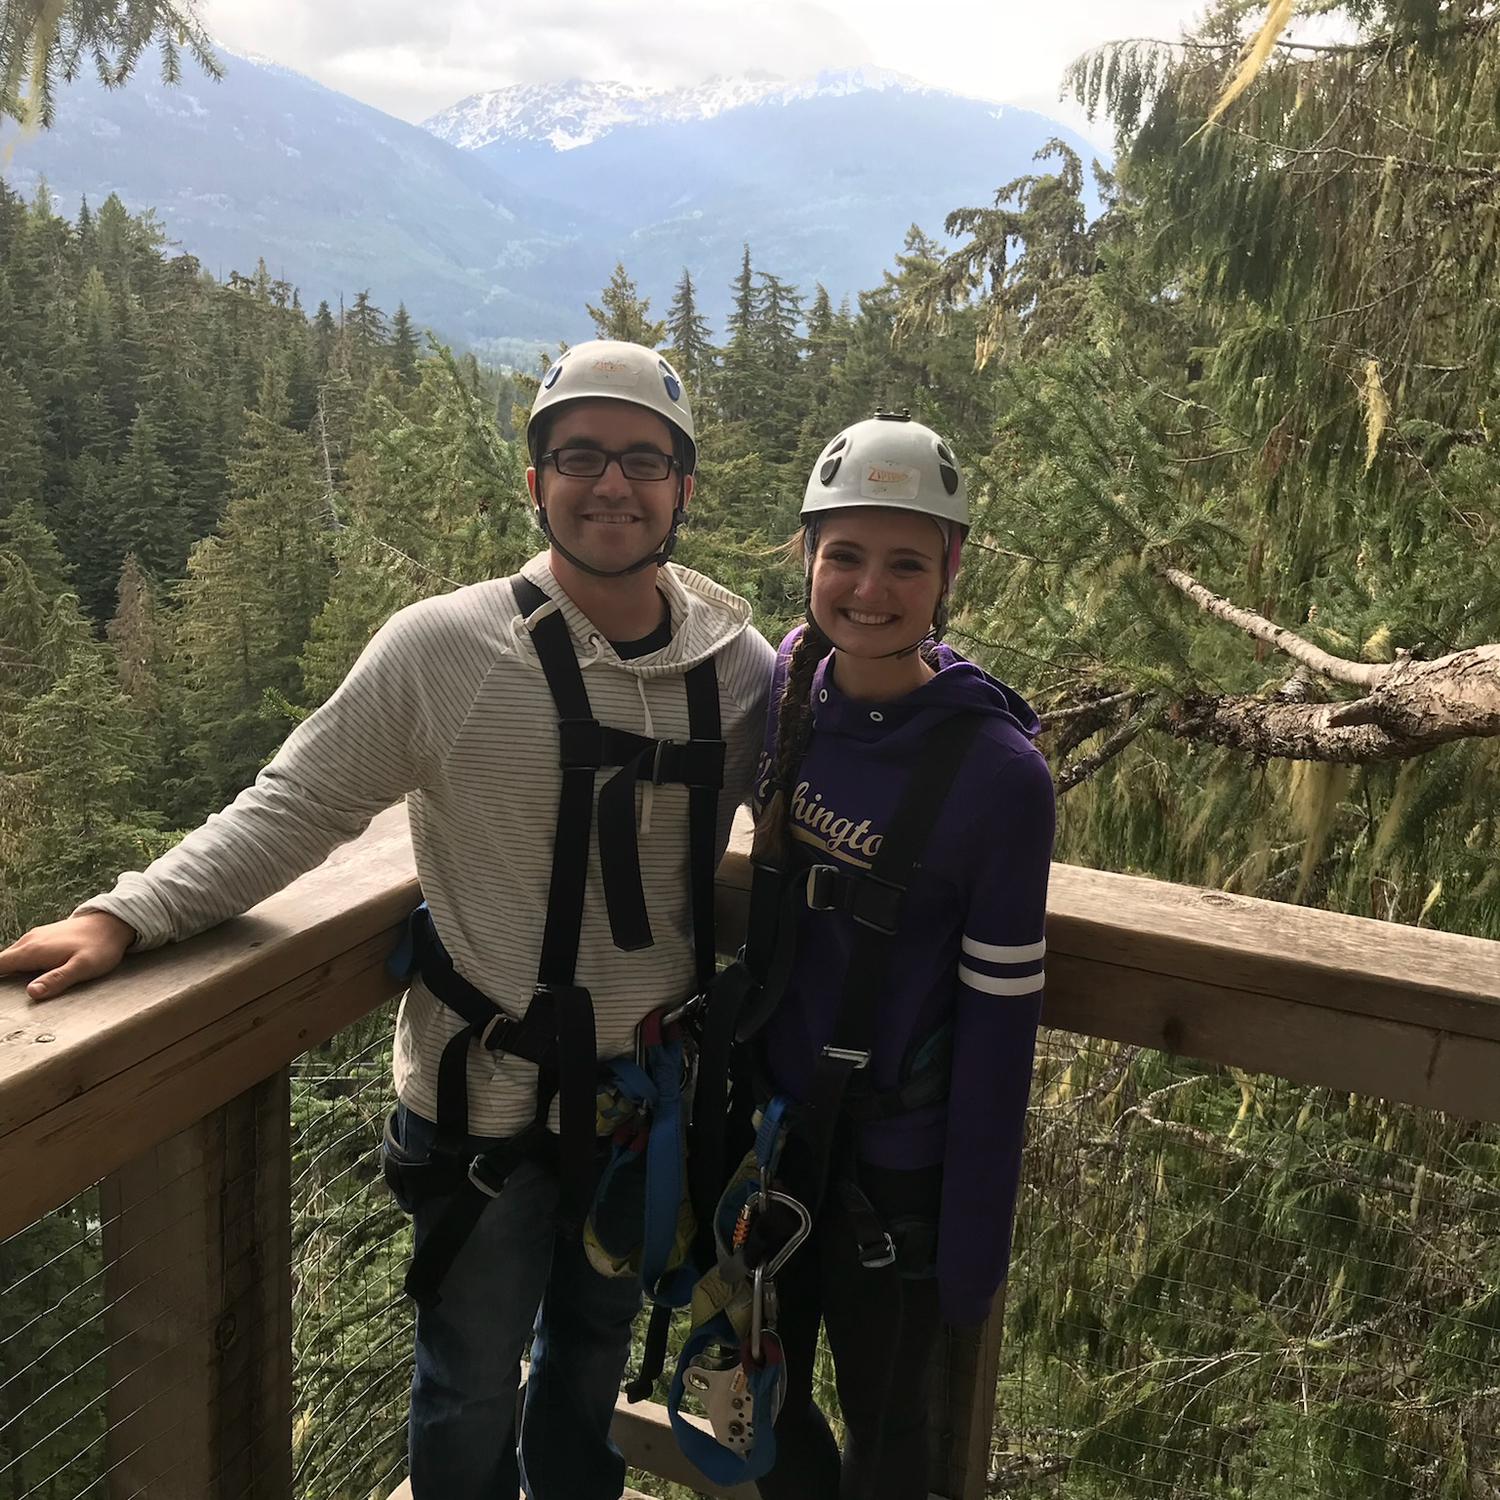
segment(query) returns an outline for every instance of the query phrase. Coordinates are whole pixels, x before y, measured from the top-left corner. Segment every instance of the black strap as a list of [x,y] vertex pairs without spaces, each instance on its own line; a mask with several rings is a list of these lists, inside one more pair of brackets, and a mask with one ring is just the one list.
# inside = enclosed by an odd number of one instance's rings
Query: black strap
[[[551,996],[556,1009],[562,1179],[559,1218],[563,1227],[580,1228],[593,1194],[596,1044],[591,996],[574,982],[583,917],[596,771],[612,763],[620,766],[598,792],[599,862],[615,946],[627,952],[653,945],[640,870],[635,791],[637,780],[686,784],[689,789],[689,845],[696,973],[699,991],[705,989],[714,969],[713,886],[716,817],[725,761],[716,670],[712,657],[685,673],[690,737],[686,743],[655,740],[600,724],[595,717],[561,610],[553,609],[528,627],[558,712],[562,779],[537,994]],[[522,576],[512,580],[518,607],[529,619],[549,602],[545,592]]]
[[463,1157],[439,1152],[426,1163],[403,1165],[407,1187],[414,1201],[451,1194],[451,1201],[426,1234],[407,1271],[403,1290],[422,1306],[435,1306],[440,1300],[439,1289],[451,1265],[469,1237],[488,1202],[500,1192],[512,1171],[528,1158],[554,1162],[558,1151],[544,1124],[534,1123],[464,1165]]
[[697,993],[706,994],[714,978],[716,967],[714,918],[718,799],[722,788],[725,745],[722,735],[718,681],[712,656],[685,673],[690,739],[687,749],[716,745],[718,753],[717,778],[689,782],[689,840],[691,895]]
[[[884,1007],[894,956],[896,929],[862,925],[850,959],[831,1040],[817,1059],[807,1099],[798,1116],[796,1129],[781,1162],[792,1191],[816,1217],[827,1186],[845,1092],[855,1072],[868,1065],[876,1023]],[[872,878],[904,894],[910,884],[941,807],[979,729],[980,715],[959,713],[944,721],[931,731],[869,870]]]
[[666,1303],[654,1303],[648,1321],[646,1335],[643,1345],[641,1366],[636,1375],[625,1387],[626,1400],[633,1404],[651,1396],[664,1367],[674,1309]]
[[[721,735],[717,676],[712,657],[685,673],[690,739],[685,743],[652,739],[600,724],[594,716],[562,612],[553,610],[529,628],[558,712],[563,783],[544,954],[558,974],[543,973],[543,982],[572,982],[571,967],[564,978],[558,961],[565,950],[576,960],[587,866],[588,829],[584,819],[593,820],[594,772],[612,764],[619,767],[598,792],[600,866],[614,946],[628,952],[652,946],[653,938],[641,880],[636,819],[635,782],[688,785],[696,961],[702,990],[713,973],[712,896],[714,838],[718,794],[723,784],[725,745]],[[543,590],[519,576],[512,581],[518,605],[528,618],[549,602]],[[570,808],[567,845],[562,842],[564,812]],[[564,854],[566,868],[560,876],[557,855]],[[564,908],[572,920],[563,924]]]

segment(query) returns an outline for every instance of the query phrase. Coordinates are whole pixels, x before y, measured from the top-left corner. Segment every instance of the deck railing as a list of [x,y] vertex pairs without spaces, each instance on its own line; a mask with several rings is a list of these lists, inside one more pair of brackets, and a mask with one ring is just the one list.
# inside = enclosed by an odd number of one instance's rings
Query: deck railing
[[[1479,1430],[1500,1415],[1500,1205],[1485,1186],[1484,1163],[1499,1160],[1500,944],[1057,865],[1049,906],[1047,1017],[1009,1303],[978,1332],[946,1331],[934,1391],[934,1493],[1256,1493],[1246,1466],[1282,1494],[1375,1494],[1358,1476],[1378,1461],[1384,1494],[1500,1493],[1500,1449]],[[18,981],[0,986],[0,1497],[369,1500],[400,1481],[408,1317],[399,1289],[405,1225],[375,1180],[374,1140],[390,1097],[386,1071],[393,986],[383,960],[416,892],[403,811],[395,808],[318,870],[242,918],[51,1003],[30,1003]],[[650,1406],[622,1410],[615,1432],[637,1473],[688,1486],[694,1477]],[[1386,1237],[1367,1253],[1350,1239],[1307,1328],[1290,1310],[1329,1262],[1316,1228],[1367,1211]],[[1281,1232],[1233,1209],[1279,1169],[1307,1173]],[[742,833],[718,876],[722,944],[738,942],[748,881]],[[1401,1256],[1425,1235],[1452,1264],[1434,1282],[1367,1275],[1360,1266]],[[1239,1102],[1218,1130],[1173,1113],[1173,1101],[1209,1091]],[[1299,1155],[1330,1112],[1371,1151]],[[1241,1348],[1218,1348],[1240,1295],[1246,1323],[1271,1327]],[[1312,1440],[1316,1404],[1346,1400],[1333,1446]],[[1185,1274],[1188,1254],[1222,1259],[1222,1285]]]

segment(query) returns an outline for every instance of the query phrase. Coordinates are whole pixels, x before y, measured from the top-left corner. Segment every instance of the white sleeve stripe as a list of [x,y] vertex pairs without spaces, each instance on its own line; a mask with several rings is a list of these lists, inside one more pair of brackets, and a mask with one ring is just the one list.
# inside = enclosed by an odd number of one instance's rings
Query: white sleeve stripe
[[959,980],[974,989],[984,993],[1015,996],[1038,992],[1044,988],[1044,975],[1040,973],[1016,978],[1003,978],[986,975],[971,969],[965,965],[960,965],[958,973]]
[[1029,962],[1042,959],[1046,952],[1046,941],[1042,939],[1030,944],[1007,946],[982,943],[966,935],[962,938],[962,952],[967,955],[990,963],[1009,964]]

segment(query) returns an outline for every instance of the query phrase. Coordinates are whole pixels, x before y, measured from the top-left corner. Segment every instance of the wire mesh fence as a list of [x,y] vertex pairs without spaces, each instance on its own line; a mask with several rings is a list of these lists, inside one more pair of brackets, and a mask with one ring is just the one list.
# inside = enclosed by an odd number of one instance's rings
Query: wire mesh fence
[[303,1500],[384,1500],[405,1472],[407,1404],[411,1375],[412,1313],[401,1287],[411,1247],[410,1224],[381,1182],[379,1142],[392,1101],[391,1054],[394,1008],[385,1006],[298,1060],[292,1069],[293,1361],[295,1388],[293,1414],[294,1495]]
[[[0,1244],[0,1495],[7,1500],[126,1500],[155,1493],[250,1495],[285,1458],[285,1397],[269,1387],[291,1375],[293,1439],[291,1490],[301,1500],[383,1500],[404,1472],[406,1395],[410,1374],[410,1317],[400,1285],[410,1246],[408,1223],[379,1184],[378,1136],[390,1101],[391,1011],[385,1008],[299,1059],[290,1068],[290,1088],[262,1085],[253,1118],[202,1121]],[[236,1132],[267,1135],[270,1159],[255,1154],[257,1142],[225,1139]],[[284,1319],[290,1238],[291,1326]],[[212,1408],[238,1414],[232,1423],[214,1419]],[[284,1127],[290,1116],[290,1163]]]
[[[1500,1494],[1500,1129],[1063,1033],[1043,1035],[1003,1342],[989,1488],[993,1495],[1484,1500]],[[255,1405],[255,1358],[225,1361],[225,1346],[253,1341],[220,1312],[198,1309],[199,1287],[219,1275],[239,1280],[251,1308],[286,1266],[269,1253],[201,1274],[191,1261],[212,1213],[219,1241],[251,1244],[263,1223],[265,1191],[242,1175],[204,1185],[202,1147],[178,1140],[0,1244],[0,1496],[7,1500],[123,1500],[152,1492],[149,1480],[214,1453],[220,1492],[249,1494],[257,1459],[200,1433],[196,1385],[212,1365],[226,1401]],[[409,1224],[379,1183],[378,1139],[390,1098],[391,1011],[385,1008],[299,1059],[290,1070],[291,1290],[292,1492],[300,1500],[383,1500],[403,1475],[412,1318],[400,1286],[410,1248]],[[837,1417],[825,1354],[816,1386]],[[656,1494],[667,1487],[640,1474],[632,1482]]]
[[1500,1484],[1500,1129],[1369,1099],[1188,1062],[1157,1052],[1049,1032],[1035,1079],[1026,1174],[1007,1309],[990,1483],[993,1494],[1090,1496],[1361,1497],[1491,1500]]

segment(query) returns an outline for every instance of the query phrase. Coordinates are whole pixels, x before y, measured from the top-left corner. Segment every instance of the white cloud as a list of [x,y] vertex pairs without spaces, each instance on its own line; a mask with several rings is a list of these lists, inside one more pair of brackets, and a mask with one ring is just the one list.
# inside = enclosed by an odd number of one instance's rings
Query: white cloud
[[1202,11],[1202,0],[1054,0],[1049,6],[1005,0],[927,0],[915,11],[908,0],[734,0],[636,0],[532,0],[345,0],[340,4],[308,4],[306,0],[203,0],[203,16],[211,32],[231,50],[267,56],[400,117],[416,121],[471,93],[520,82],[536,83],[576,77],[666,86],[761,70],[795,78],[826,68],[878,64],[964,94],[1016,103],[1064,119],[1104,143],[1105,126],[1087,127],[1077,107],[1057,101],[1061,77],[1070,60],[1105,41],[1131,35],[1174,37]]

